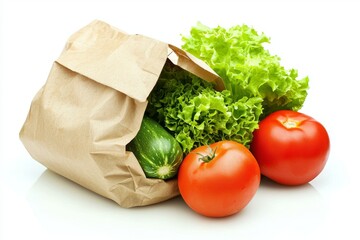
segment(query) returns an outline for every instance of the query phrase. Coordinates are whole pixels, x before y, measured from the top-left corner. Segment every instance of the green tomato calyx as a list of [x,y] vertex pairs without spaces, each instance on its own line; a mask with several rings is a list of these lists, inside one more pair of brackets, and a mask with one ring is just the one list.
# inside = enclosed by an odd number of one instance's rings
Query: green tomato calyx
[[216,154],[217,147],[214,148],[216,149],[211,148],[208,144],[207,148],[208,146],[208,153],[206,155],[199,153],[195,153],[198,154],[200,156],[199,159],[199,160],[207,163],[211,161],[211,160],[215,158]]

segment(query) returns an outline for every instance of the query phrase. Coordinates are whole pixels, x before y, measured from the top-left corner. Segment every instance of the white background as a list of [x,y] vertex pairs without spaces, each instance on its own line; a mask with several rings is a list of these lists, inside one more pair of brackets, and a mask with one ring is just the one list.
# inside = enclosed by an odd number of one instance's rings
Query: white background
[[[324,239],[331,237],[338,239],[360,239],[359,226],[360,203],[359,190],[360,177],[359,170],[359,81],[360,6],[356,1],[345,0],[335,1],[195,1],[159,1],[61,0],[55,1],[3,0],[0,6],[1,16],[0,53],[1,57],[0,96],[0,138],[0,239],[124,239],[128,238],[165,239]],[[331,153],[324,171],[312,182],[303,186],[290,188],[263,181],[255,197],[243,211],[231,217],[220,219],[209,219],[196,214],[187,207],[180,197],[152,206],[130,209],[125,209],[51,172],[30,157],[19,140],[18,134],[27,114],[32,98],[45,82],[53,61],[58,57],[68,37],[95,19],[99,19],[130,33],[139,33],[180,46],[181,42],[180,34],[188,34],[190,27],[198,21],[212,27],[219,25],[226,27],[244,23],[271,37],[270,51],[280,56],[285,66],[298,69],[300,76],[309,75],[311,90],[302,111],[320,121],[327,129],[331,139]]]

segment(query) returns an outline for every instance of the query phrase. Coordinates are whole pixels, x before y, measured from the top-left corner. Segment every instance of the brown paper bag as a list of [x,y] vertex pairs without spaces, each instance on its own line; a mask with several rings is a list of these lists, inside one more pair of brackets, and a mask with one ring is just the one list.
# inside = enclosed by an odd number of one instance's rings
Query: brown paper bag
[[27,118],[20,132],[20,139],[32,157],[51,170],[105,197],[113,200],[121,206],[130,207],[148,205],[166,200],[178,195],[177,179],[165,180],[146,178],[136,158],[131,152],[127,152],[125,147],[135,136],[140,127],[147,103],[147,98],[157,81],[167,59],[186,70],[208,81],[215,82],[218,89],[223,89],[223,82],[211,69],[202,62],[176,47],[142,35],[129,35],[101,21],[94,21],[70,37],[60,57],[55,61],[45,84],[33,99]]

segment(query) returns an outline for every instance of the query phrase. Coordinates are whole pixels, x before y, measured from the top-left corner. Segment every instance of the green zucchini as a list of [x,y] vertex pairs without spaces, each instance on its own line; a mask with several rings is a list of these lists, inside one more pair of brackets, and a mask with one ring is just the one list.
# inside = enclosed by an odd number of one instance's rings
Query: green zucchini
[[177,173],[183,158],[183,152],[181,147],[177,140],[156,121],[144,115],[140,129],[135,137],[127,146],[127,150],[133,152],[136,157],[146,176],[150,178],[168,179],[174,177]]

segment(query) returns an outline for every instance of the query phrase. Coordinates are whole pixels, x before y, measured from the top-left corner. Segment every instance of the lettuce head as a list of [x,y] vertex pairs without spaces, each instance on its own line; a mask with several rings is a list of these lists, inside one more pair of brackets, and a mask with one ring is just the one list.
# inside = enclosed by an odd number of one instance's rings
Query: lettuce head
[[288,109],[296,111],[300,109],[306,99],[309,79],[306,77],[298,80],[298,71],[294,69],[286,70],[280,63],[280,57],[271,54],[264,47],[264,43],[270,43],[270,39],[263,34],[259,34],[256,30],[246,25],[238,25],[227,29],[220,27],[211,28],[199,23],[191,29],[190,36],[182,36],[183,44],[182,48],[205,62],[224,80],[226,89],[230,91],[231,96],[235,101],[247,97],[261,97],[263,112],[261,118],[275,111],[283,109]]

